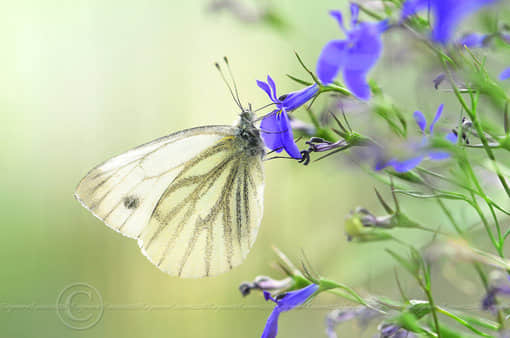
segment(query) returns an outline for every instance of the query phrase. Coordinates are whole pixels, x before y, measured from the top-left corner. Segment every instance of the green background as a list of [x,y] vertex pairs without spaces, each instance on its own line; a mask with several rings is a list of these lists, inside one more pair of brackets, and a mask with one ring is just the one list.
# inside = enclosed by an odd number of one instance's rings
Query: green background
[[[242,23],[228,13],[209,13],[206,1],[21,1],[0,3],[0,167],[2,174],[0,212],[2,231],[0,238],[0,323],[1,337],[259,337],[272,307],[258,292],[244,299],[236,287],[258,275],[284,277],[270,266],[276,260],[271,246],[277,246],[299,264],[303,249],[317,272],[350,285],[363,294],[374,293],[397,296],[390,259],[380,250],[388,244],[348,244],[343,233],[343,219],[358,204],[381,214],[372,188],[378,184],[344,155],[305,167],[292,161],[278,160],[266,162],[265,210],[259,236],[245,263],[231,272],[215,278],[184,280],[164,275],[141,254],[136,242],[116,233],[97,220],[72,197],[76,185],[90,168],[110,157],[147,141],[182,129],[202,125],[232,123],[239,112],[212,63],[228,55],[243,101],[258,107],[267,103],[267,97],[254,83],[269,74],[275,79],[280,94],[300,88],[285,77],[285,73],[306,77],[292,53],[297,50],[312,69],[323,45],[331,39],[344,37],[334,21],[327,14],[328,9],[348,9],[345,1],[278,1],[268,4],[286,21],[286,30],[262,23]],[[418,107],[431,117],[439,103],[451,101],[447,94],[437,94],[429,83],[437,70],[417,55],[403,63],[397,60],[404,51],[402,36],[390,35],[382,64],[371,74],[409,113]],[[98,323],[85,331],[67,328],[56,314],[55,305],[61,291],[75,283],[86,283],[98,289],[106,308]],[[313,307],[283,314],[280,323],[280,337],[316,337],[324,334],[327,310],[349,304],[327,294],[313,301]],[[466,281],[466,287],[446,282],[436,292],[454,301],[467,294],[478,300],[482,294],[477,281]],[[427,212],[422,201],[405,200],[406,208],[417,211],[416,217],[432,227],[446,224],[439,212]],[[339,330],[345,337],[361,334],[352,323]],[[420,62],[430,70],[424,80],[412,63]],[[458,109],[454,104],[444,124],[456,122]],[[418,243],[429,239],[420,234],[406,233],[407,238]],[[411,295],[422,297],[411,284],[407,287]],[[87,304],[88,296],[81,294],[74,300]],[[455,274],[447,264],[443,272],[447,275]],[[299,110],[295,115],[306,121],[306,114]],[[86,316],[88,309],[83,309],[76,316]]]

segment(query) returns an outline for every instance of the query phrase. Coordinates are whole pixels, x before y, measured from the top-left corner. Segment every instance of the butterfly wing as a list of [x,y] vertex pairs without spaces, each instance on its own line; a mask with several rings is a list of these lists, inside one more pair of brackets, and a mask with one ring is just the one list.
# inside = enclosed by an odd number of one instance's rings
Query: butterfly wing
[[162,270],[170,274],[185,277],[199,277],[215,275],[225,272],[242,262],[254,242],[262,216],[263,186],[262,158],[241,150],[235,128],[227,126],[209,126],[185,130],[156,140],[115,157],[93,169],[80,182],[75,193],[78,200],[97,217],[110,227],[129,237],[136,238],[145,255]]

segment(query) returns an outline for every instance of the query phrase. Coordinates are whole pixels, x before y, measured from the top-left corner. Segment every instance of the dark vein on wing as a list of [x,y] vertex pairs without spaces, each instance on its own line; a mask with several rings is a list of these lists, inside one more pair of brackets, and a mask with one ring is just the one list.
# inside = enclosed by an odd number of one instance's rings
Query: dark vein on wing
[[210,271],[210,261],[212,254],[212,245],[209,241],[212,237],[212,225],[216,219],[220,211],[223,207],[226,199],[227,193],[231,188],[238,172],[239,160],[232,165],[232,169],[228,176],[226,183],[223,187],[221,194],[208,215],[204,218],[199,217],[196,222],[193,231],[191,238],[189,239],[187,248],[180,262],[178,275],[180,276],[185,265],[193,250],[199,235],[204,230],[208,230],[208,242],[206,248],[206,253],[204,256],[205,261],[206,275],[208,275]]

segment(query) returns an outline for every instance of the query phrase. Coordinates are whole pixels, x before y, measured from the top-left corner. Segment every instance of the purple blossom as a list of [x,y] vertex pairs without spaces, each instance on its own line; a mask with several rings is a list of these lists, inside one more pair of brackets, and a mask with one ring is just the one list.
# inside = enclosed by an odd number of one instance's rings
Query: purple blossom
[[395,324],[384,324],[379,328],[380,332],[380,337],[383,338],[413,338],[418,337],[413,333],[411,332],[406,330]]
[[271,100],[278,107],[262,119],[260,126],[262,137],[266,146],[275,152],[281,152],[283,148],[292,158],[300,159],[301,155],[299,149],[295,143],[293,138],[293,134],[289,119],[287,112],[296,109],[311,99],[318,92],[318,87],[316,84],[307,87],[299,91],[288,94],[281,97],[277,97],[275,84],[272,78],[268,74],[267,79],[267,83],[262,81],[257,81],[257,85],[266,92]]
[[434,87],[436,90],[438,89],[440,84],[445,80],[446,76],[446,74],[444,73],[440,73],[440,74],[436,76],[433,80]]
[[272,338],[276,337],[278,329],[278,320],[280,313],[288,311],[293,309],[296,307],[301,305],[308,299],[318,290],[319,286],[315,284],[311,284],[306,287],[298,290],[292,291],[286,293],[282,296],[275,299],[271,296],[268,292],[264,291],[264,295],[266,300],[272,299],[271,300],[276,303],[276,307],[274,308],[267,321],[261,338]]
[[462,38],[458,40],[458,45],[463,48],[464,46],[471,49],[477,48],[481,48],[486,47],[490,38],[490,35],[477,33],[470,33],[462,36]]
[[451,39],[459,23],[468,16],[482,7],[496,2],[497,0],[418,0],[407,0],[403,5],[401,16],[403,20],[421,10],[430,8],[434,15],[435,19],[432,34],[432,39],[437,42],[443,44],[447,44]]
[[359,8],[356,4],[351,4],[351,27],[349,31],[344,25],[342,15],[340,11],[331,11],[330,15],[336,19],[340,27],[344,32],[346,36],[346,40],[333,40],[327,43],[320,54],[317,64],[317,73],[320,80],[325,84],[331,83],[340,71],[342,71],[344,82],[348,89],[359,99],[366,100],[370,99],[370,88],[366,79],[367,74],[375,64],[381,55],[382,47],[381,34],[387,27],[387,21],[376,23],[359,23],[358,18]]
[[[439,160],[446,159],[450,157],[449,153],[442,151],[437,151],[428,149],[430,136],[433,135],[435,125],[442,113],[444,105],[441,103],[432,122],[428,127],[426,119],[422,112],[418,111],[414,112],[414,118],[423,135],[420,143],[416,146],[414,150],[418,155],[404,160],[399,160],[394,158],[387,161],[378,161],[374,169],[379,170],[391,166],[398,172],[406,172],[413,169],[423,160],[427,158],[434,160]],[[457,143],[457,136],[452,132],[446,135],[446,139],[452,143]]]
[[485,310],[495,312],[497,311],[497,305],[498,303],[496,297],[501,295],[510,296],[510,288],[509,277],[498,274],[496,279],[490,284],[492,284],[482,301],[482,308]]
[[338,338],[335,330],[337,326],[345,322],[349,321],[353,319],[357,319],[359,328],[366,328],[372,319],[374,319],[382,315],[382,312],[369,307],[362,306],[345,310],[334,310],[328,314],[326,320],[327,328],[326,332],[329,338]]
[[499,78],[501,80],[505,80],[509,78],[510,78],[510,67],[505,69],[500,73]]

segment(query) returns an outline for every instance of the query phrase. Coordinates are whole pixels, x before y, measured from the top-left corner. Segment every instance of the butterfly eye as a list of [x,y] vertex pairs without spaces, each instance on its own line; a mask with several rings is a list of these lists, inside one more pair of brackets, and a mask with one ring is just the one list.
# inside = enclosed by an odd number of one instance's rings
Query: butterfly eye
[[285,94],[281,96],[278,98],[280,101],[286,100],[285,99],[288,95],[289,94]]

